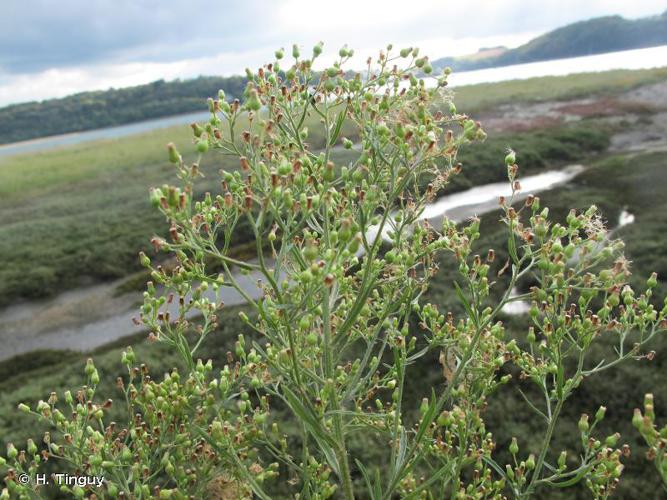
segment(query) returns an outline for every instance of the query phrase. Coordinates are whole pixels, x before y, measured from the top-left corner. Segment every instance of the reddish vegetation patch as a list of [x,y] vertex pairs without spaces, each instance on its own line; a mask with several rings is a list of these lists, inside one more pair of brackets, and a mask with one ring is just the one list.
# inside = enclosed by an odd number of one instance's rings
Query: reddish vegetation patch
[[627,113],[641,113],[650,111],[649,105],[644,103],[628,101],[623,101],[613,98],[602,98],[591,102],[576,102],[562,105],[553,109],[556,111],[565,114],[576,115],[582,118],[593,117],[601,117],[610,116]]
[[540,116],[526,117],[521,119],[504,117],[490,117],[482,120],[484,128],[489,131],[518,132],[523,132],[532,130],[549,128],[561,125],[563,122],[563,118],[559,116],[553,116],[548,115],[544,116]]

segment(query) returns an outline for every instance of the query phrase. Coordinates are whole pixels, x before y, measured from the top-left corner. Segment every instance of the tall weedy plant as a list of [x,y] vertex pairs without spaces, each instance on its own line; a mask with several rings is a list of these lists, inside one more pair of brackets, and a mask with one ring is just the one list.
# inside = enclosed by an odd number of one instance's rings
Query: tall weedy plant
[[[480,235],[477,218],[459,227],[446,219],[436,228],[421,218],[424,208],[462,167],[455,161],[459,147],[486,137],[479,124],[457,110],[446,87],[449,70],[434,78],[429,61],[413,48],[382,51],[360,74],[343,70],[353,51],[344,47],[330,68],[313,69],[323,47],[319,43],[307,58],[294,46],[289,63],[278,50],[275,61],[249,74],[243,101],[209,100],[210,122],[192,125],[199,153],[212,149],[238,158],[238,169],[221,172],[220,191],[193,199],[199,161],[188,165],[172,144],[168,151],[183,186],[153,189],[150,197],[171,223],[169,241],[154,238],[155,249],[172,254],[178,263],[169,270],[140,257],[152,273],[140,319],[155,340],[171,345],[182,357],[186,369],[153,381],[129,348],[122,356],[128,375],[118,380],[127,404],[127,422],[108,423],[105,403],[94,392],[100,377],[91,360],[87,366],[88,384],[75,394],[65,393],[65,410],[60,410],[56,396],[25,410],[51,422],[55,431],[44,439],[48,447],[41,456],[32,441],[24,452],[10,448],[6,493],[30,496],[39,490],[34,481],[19,483],[18,474],[34,475],[44,458],[60,459],[82,474],[105,476],[103,489],[64,486],[73,495],[119,498],[254,497],[343,498],[485,498],[508,494],[524,499],[547,487],[564,487],[584,480],[595,497],[607,498],[620,478],[623,448],[617,448],[618,434],[599,438],[594,429],[604,416],[604,407],[578,421],[582,447],[575,462],[549,448],[566,401],[586,378],[641,354],[642,346],[664,327],[667,308],[657,311],[650,301],[655,275],[641,295],[626,286],[627,270],[619,242],[609,240],[595,207],[555,224],[533,196],[518,206],[513,197],[501,202],[509,260],[499,263],[492,248],[477,256],[471,248]],[[511,464],[497,463],[494,440],[483,419],[490,393],[511,378],[500,370],[510,362],[535,386],[540,397],[527,402],[545,427],[537,455],[521,453],[516,438],[510,446]],[[232,287],[247,300],[252,313],[239,313],[250,334],[239,335],[234,354],[204,363],[196,353],[219,323],[221,288]],[[423,300],[442,253],[459,268],[459,276],[453,290],[466,313],[457,317]],[[406,384],[415,365],[439,358],[444,376],[417,408],[406,407]],[[510,341],[498,316],[505,303],[529,299],[532,324],[522,342]],[[256,258],[245,262],[229,256],[240,223],[250,226],[256,243]],[[587,358],[591,345],[601,336],[617,338],[616,358],[594,363]],[[384,445],[379,461],[351,451],[351,444],[368,437]],[[511,150],[504,160],[513,194],[520,190],[515,156]],[[489,292],[503,272],[510,280],[499,301],[490,300]],[[259,298],[239,279],[244,272],[261,277]],[[530,278],[534,284],[529,293],[515,298],[510,292],[520,278]],[[337,165],[334,158],[340,147],[354,156],[352,161]],[[177,304],[177,313],[169,313],[169,303]]]

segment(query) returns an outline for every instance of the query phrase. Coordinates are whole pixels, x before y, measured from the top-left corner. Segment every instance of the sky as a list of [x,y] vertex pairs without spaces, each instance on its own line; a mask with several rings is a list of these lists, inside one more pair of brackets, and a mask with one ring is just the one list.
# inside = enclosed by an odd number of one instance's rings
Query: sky
[[242,74],[246,66],[255,68],[272,59],[275,49],[297,43],[306,54],[320,40],[325,43],[324,61],[332,60],[344,43],[355,49],[360,67],[365,58],[392,42],[396,47],[418,46],[433,59],[472,53],[481,48],[501,45],[515,47],[542,33],[569,23],[603,15],[620,15],[633,19],[667,11],[667,0],[469,0],[461,1],[439,0],[241,0],[1,0],[0,5],[0,105],[65,96],[76,92],[142,84],[161,79],[190,78],[202,75],[223,75]]

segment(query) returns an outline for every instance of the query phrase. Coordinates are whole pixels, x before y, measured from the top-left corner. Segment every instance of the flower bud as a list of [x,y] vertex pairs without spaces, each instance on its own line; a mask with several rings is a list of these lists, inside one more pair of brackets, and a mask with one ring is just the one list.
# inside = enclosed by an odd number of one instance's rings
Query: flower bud
[[315,332],[310,332],[306,337],[306,341],[308,345],[312,346],[316,346],[318,343],[318,336]]
[[519,451],[519,447],[517,441],[515,437],[513,437],[511,443],[509,447],[509,450],[512,455],[516,455]]
[[634,415],[633,413],[632,423],[634,427],[641,431],[642,430],[644,426],[644,422],[642,414],[640,410],[636,408],[635,410],[634,408]]
[[600,406],[600,407],[596,413],[595,415],[595,419],[596,421],[600,421],[604,419],[605,414],[606,410],[606,407],[602,406]]
[[205,153],[207,152],[209,147],[208,140],[206,139],[202,139],[197,142],[197,143],[196,147],[198,152],[201,153]]
[[298,47],[295,43],[292,48],[292,54],[293,58],[298,59],[300,55],[300,52]]
[[510,149],[507,154],[505,158],[505,163],[507,166],[514,165],[516,162],[516,155],[514,151]]
[[284,51],[281,47],[281,49],[275,51],[275,58],[278,60],[282,59],[284,56]]
[[620,434],[619,433],[615,433],[615,434],[608,436],[605,441],[605,445],[608,447],[612,447],[616,446],[617,443],[619,438],[620,438]]
[[589,418],[587,414],[582,414],[582,415],[578,423],[578,427],[579,429],[582,433],[586,433],[589,429],[589,421],[588,423]]
[[174,144],[170,142],[167,145],[169,156],[169,161],[173,163],[179,163],[181,158]]
[[422,416],[425,415],[428,410],[429,406],[429,402],[428,398],[423,398],[420,407],[420,413]]

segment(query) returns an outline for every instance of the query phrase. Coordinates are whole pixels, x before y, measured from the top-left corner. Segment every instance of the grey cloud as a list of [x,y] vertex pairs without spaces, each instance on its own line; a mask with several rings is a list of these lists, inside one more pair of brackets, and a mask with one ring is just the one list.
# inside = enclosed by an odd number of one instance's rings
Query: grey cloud
[[192,0],[183,2],[158,0],[62,0],[58,1],[40,0],[6,0],[0,8],[0,70],[9,73],[24,73],[41,71],[52,67],[73,66],[94,62],[169,61],[195,56],[214,47],[225,47],[234,51],[235,46],[258,34],[249,34],[238,19],[253,15],[256,7],[252,2],[231,2]]

